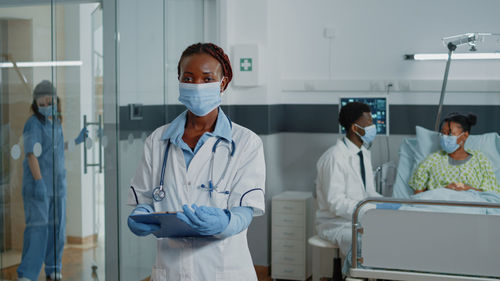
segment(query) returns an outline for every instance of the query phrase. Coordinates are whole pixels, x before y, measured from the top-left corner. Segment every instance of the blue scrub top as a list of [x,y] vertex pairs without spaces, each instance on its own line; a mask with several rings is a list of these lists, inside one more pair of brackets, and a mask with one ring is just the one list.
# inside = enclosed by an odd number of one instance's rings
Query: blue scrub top
[[187,115],[187,111],[185,111],[172,121],[169,126],[166,130],[162,137],[163,141],[164,140],[170,139],[171,143],[181,148],[183,152],[187,170],[191,161],[207,139],[211,137],[223,138],[229,142],[231,142],[232,138],[232,133],[231,124],[229,119],[222,110],[223,109],[219,108],[218,115],[215,128],[213,132],[206,132],[201,136],[193,151],[182,139],[184,132],[186,121]]
[[[42,153],[38,156],[38,160],[43,180],[47,189],[47,195],[52,196],[66,196],[66,175],[64,155],[64,140],[62,130],[61,122],[57,119],[53,121],[48,120],[44,121],[39,120],[36,116],[32,115],[25,124],[23,132],[24,148],[25,156],[34,152],[33,150],[36,143],[41,143]],[[27,188],[34,188],[35,181],[28,164],[28,159],[25,157],[23,164],[23,192]]]

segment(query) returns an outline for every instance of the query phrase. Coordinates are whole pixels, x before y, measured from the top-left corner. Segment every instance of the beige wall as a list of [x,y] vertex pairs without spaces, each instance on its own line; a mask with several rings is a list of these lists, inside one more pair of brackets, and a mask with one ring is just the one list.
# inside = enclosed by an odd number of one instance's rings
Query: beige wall
[[[16,144],[21,144],[23,127],[25,122],[29,116],[29,107],[31,103],[31,95],[30,91],[22,81],[14,68],[4,69],[6,81],[2,81],[4,86],[2,110],[6,112],[7,118],[3,121],[9,124],[9,148]],[[10,179],[8,187],[5,190],[5,215],[5,249],[22,249],[22,233],[24,229],[24,215],[21,192],[22,188],[22,158],[15,160],[9,156],[9,171]],[[32,60],[33,54],[31,46],[32,20],[12,19],[3,21],[6,26],[6,32],[3,36],[7,43],[6,52],[9,56],[17,61],[28,61]],[[21,72],[31,82],[34,74],[31,69],[26,69]],[[29,81],[27,86],[32,87]]]

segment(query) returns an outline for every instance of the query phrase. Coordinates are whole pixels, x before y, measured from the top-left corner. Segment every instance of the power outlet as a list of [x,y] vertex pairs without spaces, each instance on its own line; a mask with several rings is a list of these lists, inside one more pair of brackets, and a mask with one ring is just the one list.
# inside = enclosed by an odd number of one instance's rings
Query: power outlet
[[410,82],[405,80],[401,81],[399,81],[399,89],[400,91],[409,92],[410,90]]
[[382,86],[381,88],[381,83],[377,81],[371,81],[370,84],[370,91],[374,92],[378,92],[383,90]]
[[324,28],[323,36],[326,38],[330,39],[335,38],[335,29],[333,28]]
[[396,91],[397,89],[397,85],[396,81],[391,80],[387,80],[385,81],[384,82],[384,90],[387,92]]

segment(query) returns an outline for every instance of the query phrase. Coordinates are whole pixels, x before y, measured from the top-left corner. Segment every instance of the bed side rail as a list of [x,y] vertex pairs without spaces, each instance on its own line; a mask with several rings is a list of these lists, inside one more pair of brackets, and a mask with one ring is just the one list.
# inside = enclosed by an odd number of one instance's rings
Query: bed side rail
[[419,200],[403,199],[380,197],[371,197],[363,200],[358,203],[354,211],[352,219],[352,263],[351,267],[355,269],[358,267],[358,262],[363,262],[358,257],[358,241],[357,237],[358,233],[362,233],[363,229],[361,227],[359,220],[359,215],[362,207],[369,203],[397,203],[402,204],[423,205],[446,206],[467,207],[492,208],[496,208],[500,209],[500,204],[481,202],[448,201],[436,200]]

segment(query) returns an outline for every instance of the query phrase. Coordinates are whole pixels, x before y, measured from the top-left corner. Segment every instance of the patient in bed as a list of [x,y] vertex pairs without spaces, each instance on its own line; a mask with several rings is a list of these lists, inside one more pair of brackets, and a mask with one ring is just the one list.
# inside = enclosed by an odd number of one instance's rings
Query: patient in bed
[[474,190],[479,191],[491,191],[500,193],[500,187],[493,171],[492,164],[484,154],[477,150],[465,150],[465,144],[470,133],[471,127],[475,125],[477,120],[476,116],[471,114],[467,116],[456,113],[452,113],[445,118],[441,123],[440,130],[440,142],[442,150],[436,152],[430,155],[421,163],[412,176],[409,182],[410,187],[417,193],[444,187],[458,191]]

